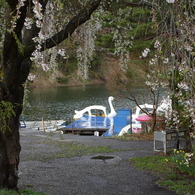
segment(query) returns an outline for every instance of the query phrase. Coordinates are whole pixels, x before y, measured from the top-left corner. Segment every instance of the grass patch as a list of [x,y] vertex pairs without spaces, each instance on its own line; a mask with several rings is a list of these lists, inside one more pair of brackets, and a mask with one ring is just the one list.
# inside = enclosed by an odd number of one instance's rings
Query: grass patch
[[141,157],[130,159],[130,162],[132,162],[134,166],[142,170],[149,171],[153,174],[159,176],[160,180],[156,182],[161,186],[166,187],[177,192],[179,194],[183,194],[194,195],[195,193],[195,177],[190,175],[189,174],[180,172],[174,163],[171,162],[171,157],[167,156],[157,155],[156,156],[146,157]]
[[17,191],[11,190],[7,190],[3,189],[5,190],[0,190],[0,195],[48,195],[50,194],[46,194],[32,191],[33,190],[21,190]]
[[100,153],[107,153],[117,151],[113,149],[112,150],[110,146],[86,146],[83,144],[73,142],[71,143],[65,143],[57,142],[56,144],[62,149],[60,153],[56,154],[53,155],[56,157],[77,157],[85,155],[90,155]]
[[137,134],[131,133],[127,133],[122,136],[114,136],[109,138],[114,139],[126,141],[148,141],[153,140],[153,135],[155,134],[151,133],[135,133]]
[[52,160],[56,158],[63,158],[80,157],[86,155],[90,155],[107,153],[123,151],[137,150],[132,148],[124,149],[114,149],[109,146],[90,146],[77,142],[70,141],[66,141],[62,139],[60,141],[58,140],[51,140],[48,136],[45,140],[41,141],[37,140],[38,139],[31,139],[31,141],[33,140],[33,142],[28,149],[29,151],[33,150],[33,151],[32,155],[21,155],[21,161],[43,161],[43,162]]
[[[35,142],[34,145],[40,145],[40,147],[47,148],[47,150],[41,153],[40,154],[39,149],[36,154],[37,155],[29,156],[28,157],[28,158],[25,156],[21,158],[23,161],[28,160],[32,160],[47,161],[52,160],[56,158],[62,158],[79,157],[87,155],[92,155],[96,154],[109,153],[119,151],[124,151],[133,150],[131,149],[125,149],[121,150],[113,149],[109,146],[87,146],[83,144],[77,142],[65,141],[47,140],[46,140],[39,142]],[[36,148],[32,147],[32,150],[36,151]]]

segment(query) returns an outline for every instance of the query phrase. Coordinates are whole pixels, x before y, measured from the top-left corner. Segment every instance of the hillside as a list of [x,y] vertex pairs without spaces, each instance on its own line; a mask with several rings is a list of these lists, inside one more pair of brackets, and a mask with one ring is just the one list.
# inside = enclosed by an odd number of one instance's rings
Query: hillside
[[[34,68],[32,72],[36,76],[34,80],[28,82],[28,87],[36,87],[57,86],[69,86],[73,85],[94,84],[100,84],[104,83],[108,85],[112,83],[112,78],[113,80],[114,74],[115,76],[119,70],[120,72],[119,61],[119,60],[115,58],[111,57],[107,57],[106,59],[102,61],[97,70],[90,70],[89,77],[88,81],[78,77],[77,72],[77,68],[73,69],[71,73],[72,74],[67,74],[66,72],[59,69],[60,70],[55,70],[55,73],[56,78],[51,75],[55,74],[52,71],[45,72],[39,67]],[[140,71],[143,76],[144,74],[143,67],[139,66],[140,60],[131,59],[130,64],[129,63],[130,68],[129,70],[131,73],[131,80],[132,84],[137,85],[139,85],[135,71],[140,73]]]
[[54,48],[43,53],[43,57],[40,61],[46,65],[48,65],[48,71],[46,72],[42,70],[35,65],[30,72],[36,76],[36,78],[33,82],[29,82],[31,87],[41,86],[54,85],[78,85],[92,83],[110,83],[118,73],[125,69],[125,77],[127,77],[133,82],[134,80],[137,85],[137,77],[144,76],[145,67],[143,62],[139,57],[144,49],[148,47],[152,48],[151,41],[153,38],[149,16],[149,12],[147,9],[126,7],[121,5],[116,14],[116,8],[114,3],[111,7],[103,8],[108,10],[102,14],[98,12],[92,17],[91,21],[79,27],[70,38]]

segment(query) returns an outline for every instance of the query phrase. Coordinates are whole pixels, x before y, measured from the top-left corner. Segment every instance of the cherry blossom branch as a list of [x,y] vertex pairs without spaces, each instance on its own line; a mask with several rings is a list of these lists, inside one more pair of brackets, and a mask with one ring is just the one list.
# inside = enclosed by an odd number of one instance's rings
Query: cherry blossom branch
[[90,19],[91,14],[95,11],[100,4],[102,0],[89,0],[85,7],[74,17],[70,20],[68,24],[64,26],[64,27],[61,31],[57,33],[52,37],[46,40],[41,46],[41,51],[51,48],[57,45],[67,38],[74,32],[76,28],[85,22]]
[[132,7],[137,7],[144,6],[150,8],[148,9],[153,9],[151,8],[155,9],[159,6],[158,5],[154,3],[150,3],[149,1],[144,0],[137,2],[139,3],[134,3],[128,2],[123,0],[122,2],[126,5]]

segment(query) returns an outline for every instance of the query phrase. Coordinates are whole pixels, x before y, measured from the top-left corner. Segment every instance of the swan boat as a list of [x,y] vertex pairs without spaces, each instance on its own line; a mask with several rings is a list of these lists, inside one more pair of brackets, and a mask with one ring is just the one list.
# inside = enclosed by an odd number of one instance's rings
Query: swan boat
[[105,106],[101,105],[92,105],[85,108],[79,111],[75,109],[75,113],[73,117],[74,121],[70,124],[63,128],[63,133],[70,133],[68,132],[83,134],[95,134],[95,132],[99,132],[101,136],[103,134],[113,126],[113,116],[114,118],[117,114],[117,113],[114,108],[112,102],[114,99],[114,97],[110,96],[108,99],[108,100],[110,111],[108,114],[108,110]]
[[[141,105],[137,106],[135,111],[133,114],[131,109],[120,109],[116,112],[113,106],[112,101],[115,99],[111,95],[108,99],[108,101],[110,109],[110,113],[107,112],[108,109],[104,106],[100,105],[95,105],[89,106],[79,111],[75,109],[75,113],[73,117],[74,121],[70,124],[66,126],[60,125],[56,129],[61,129],[61,133],[76,133],[83,134],[88,133],[93,134],[98,133],[98,136],[101,135],[106,137],[116,135],[120,136],[127,132],[138,133],[142,131],[142,122],[136,119],[144,114],[141,112],[144,110],[149,113],[154,109],[154,105],[146,104]],[[164,104],[159,107],[158,111],[163,111],[165,106],[164,107]],[[48,131],[51,131],[55,128],[48,128]]]
[[145,103],[147,104],[140,105],[135,107],[135,113],[132,114],[132,120],[131,124],[129,124],[122,128],[118,135],[121,136],[126,133],[128,133],[130,129],[132,129],[132,133],[140,133],[142,130],[141,122],[136,120],[137,118],[143,114],[142,111],[142,109],[147,111],[148,112],[152,111],[154,107],[155,106]]
[[95,105],[89,106],[79,111],[75,110],[75,115],[73,117],[74,120],[76,120],[84,116],[96,116],[109,117],[113,117],[117,115],[117,114],[113,106],[112,102],[114,99],[115,98],[111,96],[108,98],[108,102],[110,107],[110,113],[108,113],[108,111],[106,107],[101,105]]
[[148,111],[153,109],[153,105],[145,104],[137,106],[134,114],[132,114],[132,121],[130,121],[130,109],[119,109],[117,114],[112,104],[114,97],[110,96],[108,99],[109,104],[110,108],[110,113],[107,113],[107,109],[105,106],[99,105],[95,105],[89,106],[79,111],[75,110],[75,114],[73,117],[75,121],[71,124],[66,127],[66,131],[63,132],[66,132],[71,131],[74,129],[75,131],[79,131],[83,130],[84,131],[87,129],[93,131],[104,131],[103,136],[111,136],[115,134],[120,136],[128,132],[132,129],[132,133],[138,133],[142,131],[141,126],[141,122],[136,120],[136,118],[142,114],[140,110],[144,109]]
[[[128,124],[127,126],[123,127],[118,135],[121,136],[126,133],[129,132],[130,128],[132,128],[132,133],[138,133],[142,131],[142,122],[145,120],[138,120],[139,117],[145,116],[146,122],[147,120],[148,115],[145,114],[141,111],[144,110],[148,113],[152,113],[153,109],[154,109],[154,105],[148,104],[147,103],[142,105],[136,106],[136,109],[134,114],[132,114],[132,124]],[[165,118],[169,118],[170,117],[171,109],[171,103],[169,99],[163,99],[160,103],[157,109],[157,112],[160,116],[161,114],[165,116]]]

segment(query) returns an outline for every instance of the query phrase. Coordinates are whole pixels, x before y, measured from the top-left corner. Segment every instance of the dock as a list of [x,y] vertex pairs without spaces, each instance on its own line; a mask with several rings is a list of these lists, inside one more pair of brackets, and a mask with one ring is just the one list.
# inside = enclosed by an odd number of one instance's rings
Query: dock
[[100,136],[110,129],[111,127],[112,129],[112,121],[111,119],[107,117],[95,116],[84,116],[76,120],[72,123],[61,129],[61,130],[64,134],[69,133],[83,135],[94,135],[98,132],[99,137]]
[[63,133],[68,133],[84,135],[94,135],[108,137],[114,136],[118,135],[123,127],[125,127],[130,124],[130,118],[131,110],[129,109],[120,109],[119,108],[118,113],[115,117],[111,117],[91,116],[84,116],[76,120],[72,123],[61,129]]
[[110,130],[108,129],[92,128],[85,128],[87,129],[81,128],[64,128],[60,130],[64,133],[62,134],[71,134],[86,135],[95,135],[96,132],[99,132],[98,135],[99,136],[103,135],[107,130]]

